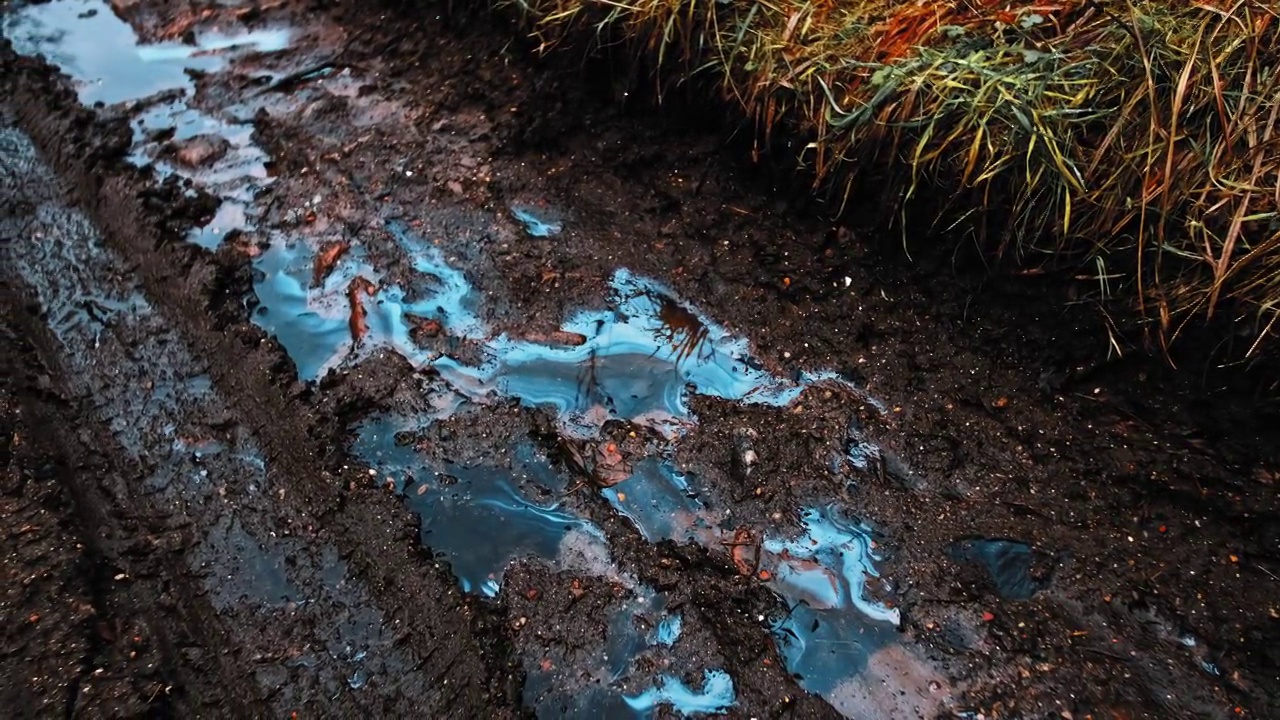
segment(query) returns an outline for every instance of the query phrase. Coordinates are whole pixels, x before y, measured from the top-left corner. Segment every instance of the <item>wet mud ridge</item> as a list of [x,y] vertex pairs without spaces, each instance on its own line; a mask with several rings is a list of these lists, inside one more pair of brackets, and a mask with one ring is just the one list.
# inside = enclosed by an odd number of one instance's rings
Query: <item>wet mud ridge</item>
[[1,701],[25,714],[641,717],[1266,717],[1280,711],[1280,524],[1276,496],[1280,426],[1264,407],[1200,400],[1177,376],[1134,362],[1090,368],[1045,348],[1081,320],[1007,297],[974,300],[960,279],[939,280],[878,257],[851,234],[779,206],[701,130],[626,111],[584,89],[582,79],[508,47],[485,15],[454,25],[420,8],[55,0],[0,9],[0,215],[4,292],[4,643]]

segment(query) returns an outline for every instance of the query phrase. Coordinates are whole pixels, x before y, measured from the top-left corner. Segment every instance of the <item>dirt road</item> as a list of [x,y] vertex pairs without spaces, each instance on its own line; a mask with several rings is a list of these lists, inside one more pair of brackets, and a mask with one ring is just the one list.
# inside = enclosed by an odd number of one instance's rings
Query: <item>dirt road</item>
[[741,166],[705,115],[632,107],[618,87],[560,57],[538,62],[489,16],[423,5],[59,1],[5,6],[0,61],[0,228],[4,257],[4,636],[0,704],[30,715],[436,716],[729,714],[744,717],[1269,717],[1280,711],[1279,417],[1259,399],[1137,357],[1108,362],[1095,314],[1061,303],[1068,287],[984,279],[926,251],[913,265],[865,227],[829,224],[813,206],[769,186],[777,177]]

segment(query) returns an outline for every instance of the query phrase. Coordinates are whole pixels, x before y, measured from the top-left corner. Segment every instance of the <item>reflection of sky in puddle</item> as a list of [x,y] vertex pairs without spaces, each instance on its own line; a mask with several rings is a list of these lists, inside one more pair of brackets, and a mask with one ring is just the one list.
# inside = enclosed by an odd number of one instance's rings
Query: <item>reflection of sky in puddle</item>
[[[660,285],[622,269],[611,280],[611,298],[616,310],[581,312],[564,324],[565,333],[585,338],[579,346],[556,345],[498,336],[482,346],[489,361],[474,367],[449,357],[432,358],[411,339],[407,314],[439,321],[443,332],[454,337],[483,340],[488,330],[478,315],[476,294],[463,273],[451,267],[436,248],[396,222],[387,228],[410,256],[415,273],[430,280],[408,290],[393,286],[380,289],[373,297],[362,299],[369,328],[361,348],[392,347],[416,366],[431,364],[447,382],[472,400],[484,402],[497,398],[516,398],[525,406],[552,409],[567,435],[592,438],[609,419],[621,419],[656,428],[668,436],[678,435],[694,419],[687,405],[689,392],[752,403],[784,405],[798,397],[805,384],[827,378],[815,376],[798,383],[772,376],[751,358],[749,344],[707,320]],[[352,346],[348,320],[350,307],[344,288],[358,273],[375,282],[379,278],[368,269],[361,270],[354,257],[343,258],[320,290],[309,288],[316,252],[306,244],[276,242],[255,264],[262,274],[255,286],[264,309],[255,321],[278,337],[293,358],[303,380],[317,380],[348,357]]]
[[6,19],[6,33],[19,53],[30,55],[43,54],[76,80],[82,102],[89,104],[100,102],[110,104],[143,98],[167,90],[193,87],[185,69],[214,70],[222,63],[218,57],[189,58],[182,62],[148,62],[142,55],[135,33],[129,25],[116,16],[108,4],[99,0],[62,0],[23,7]]
[[528,205],[515,204],[510,207],[512,216],[522,224],[525,230],[531,237],[546,238],[559,234],[562,229],[562,223],[552,218],[549,211],[538,209]]
[[679,542],[709,537],[713,529],[704,505],[690,490],[687,480],[668,463],[656,458],[646,458],[637,464],[631,477],[616,485],[602,490],[602,494],[617,511],[631,520],[647,541],[654,542],[669,539]]
[[[623,420],[652,428],[671,439],[695,421],[687,405],[690,392],[740,401],[784,405],[796,399],[806,384],[831,376],[811,376],[794,383],[771,375],[751,358],[747,341],[731,336],[660,285],[622,269],[612,278],[609,310],[579,313],[563,325],[563,331],[583,337],[581,345],[558,345],[500,336],[483,344],[488,360],[477,368],[446,356],[431,360],[409,340],[399,288],[386,289],[369,302],[370,338],[401,351],[416,365],[431,365],[457,394],[480,403],[504,397],[553,412],[564,436],[595,439],[606,421]],[[763,542],[761,568],[770,571],[770,585],[793,609],[773,628],[783,659],[805,688],[836,701],[836,689],[867,667],[871,653],[893,641],[899,613],[864,597],[865,578],[875,576],[869,533],[830,508],[808,510],[802,518],[806,535],[796,540],[769,538]],[[713,549],[724,537],[701,500],[667,461],[651,457],[639,459],[630,478],[602,492],[613,508],[631,520],[647,540],[689,540]],[[640,652],[679,636],[679,617],[653,622],[642,636],[618,626],[616,616],[607,641],[610,673],[571,697],[547,690],[548,680],[532,683],[529,702],[540,707],[558,706],[557,714],[589,716],[602,711],[623,712],[610,686]],[[415,260],[414,269],[433,278],[433,292],[419,298],[415,313],[435,318],[469,338],[482,337],[484,326],[476,317],[474,294],[462,275],[444,265],[440,254],[420,251],[430,247],[399,227],[392,231]],[[718,712],[733,700],[728,675],[729,701],[719,675],[711,674],[700,691],[667,677],[644,693],[624,698],[626,707],[636,712],[651,712],[664,702],[683,712]],[[512,527],[553,510],[535,509],[508,488],[487,523]],[[538,539],[525,532],[519,542],[543,558],[554,558],[556,544],[544,519],[532,521],[544,534]],[[343,343],[349,343],[343,313],[337,311],[327,322],[330,339],[326,356],[341,359]],[[293,283],[301,289],[311,265],[299,264]],[[451,529],[449,537],[424,542],[462,543],[463,534]],[[335,289],[343,287],[354,270],[336,271]],[[486,560],[501,565],[512,554]],[[464,581],[464,587],[494,588]],[[561,525],[572,521],[571,516],[558,516]],[[310,361],[303,368],[325,368]]]
[[610,282],[612,310],[582,312],[569,319],[561,329],[586,338],[579,346],[549,345],[501,336],[485,345],[491,360],[480,367],[467,367],[447,357],[434,362],[442,377],[469,396],[480,399],[494,395],[518,399],[523,405],[554,410],[566,435],[593,438],[608,419],[620,419],[655,428],[669,437],[680,434],[686,424],[695,421],[687,405],[689,393],[759,404],[786,405],[798,397],[804,385],[772,376],[751,357],[749,343],[709,321],[657,283],[620,268]]
[[770,586],[793,608],[774,628],[775,640],[790,672],[798,677],[801,687],[829,698],[841,682],[864,670],[871,652],[893,641],[900,612],[869,600],[863,595],[866,577],[876,577],[870,536],[865,529],[845,519],[833,508],[805,510],[801,518],[806,533],[795,539],[769,538],[764,541],[761,568],[770,573]]
[[360,274],[376,282],[377,276],[353,252],[342,261],[317,289],[310,287],[314,264],[314,252],[301,241],[292,243],[277,239],[254,262],[254,289],[260,304],[252,319],[260,327],[278,340],[294,361],[300,378],[310,381],[322,376],[343,359],[353,346],[349,323],[350,307],[346,291],[348,284]]
[[650,644],[672,646],[679,639],[682,629],[683,620],[679,614],[666,615],[661,619],[655,628],[649,640]]
[[390,478],[421,521],[421,541],[448,560],[463,590],[493,597],[498,592],[504,570],[512,560],[530,555],[554,562],[569,531],[578,530],[602,538],[601,532],[589,523],[559,508],[557,503],[533,498],[539,487],[546,493],[563,492],[564,482],[545,459],[525,443],[514,448],[511,467],[467,466],[451,463],[431,464],[411,447],[397,445],[395,435],[405,429],[404,424],[382,417],[362,425],[353,451],[380,471],[380,476]]
[[[291,32],[285,29],[261,29],[238,35],[197,32],[195,46],[172,42],[142,45],[134,32],[103,0],[60,0],[48,3],[24,6],[4,19],[5,34],[20,54],[43,55],[75,80],[81,101],[87,104],[139,101],[173,90],[186,97],[195,89],[187,70],[210,72],[224,68],[228,52],[272,52],[287,48]],[[226,123],[189,107],[183,98],[148,107],[133,124],[135,146],[128,159],[139,166],[153,165],[160,176],[175,174],[189,179],[234,206],[222,208],[206,227],[195,229],[187,239],[206,249],[215,249],[230,230],[248,228],[245,210],[256,188],[269,183],[264,163],[266,156],[250,142],[251,125],[239,123]],[[207,168],[184,168],[158,156],[158,147],[148,147],[148,132],[175,130],[174,140],[184,141],[202,134],[222,137],[231,144],[226,154]]]
[[733,705],[735,700],[732,681],[723,670],[708,670],[707,677],[712,680],[702,691],[691,690],[676,678],[668,676],[643,681],[648,690],[628,696],[622,686],[635,687],[634,676],[646,677],[646,668],[667,664],[673,656],[671,648],[679,641],[682,629],[682,617],[667,607],[667,597],[641,585],[617,610],[610,613],[604,644],[589,648],[587,657],[575,658],[570,668],[547,667],[536,661],[529,668],[523,695],[524,704],[534,708],[539,718],[653,717],[666,704],[682,715],[714,713]]
[[289,600],[299,599],[302,594],[288,581],[285,570],[287,561],[283,549],[276,547],[270,551],[246,530],[238,518],[227,514],[208,533],[201,553],[207,557],[205,563],[210,574],[207,584],[217,609],[224,610],[238,603],[263,606],[277,605]]
[[26,5],[5,19],[5,33],[19,53],[27,55],[43,54],[77,82],[81,101],[87,104],[98,102],[111,104],[144,98],[166,90],[181,89],[190,90],[193,86],[186,70],[215,71],[225,66],[225,57],[218,53],[231,49],[269,52],[284,49],[288,45],[289,31],[281,29],[258,30],[235,36],[212,33],[198,33],[196,46],[172,42],[141,46],[132,28],[115,14],[107,3],[100,0],[59,0],[43,4]]
[[408,315],[440,321],[442,331],[457,338],[483,335],[486,327],[471,308],[473,300],[470,286],[461,272],[449,266],[437,249],[410,235],[403,226],[391,222],[388,228],[411,252],[414,270],[430,280],[413,289],[414,301],[406,301],[406,292],[397,286],[382,288],[371,298],[359,293],[356,298],[364,307],[367,332],[356,348],[350,327],[351,301],[347,288],[358,276],[377,284],[381,276],[364,261],[358,246],[343,256],[319,287],[312,287],[316,251],[303,241],[290,242],[277,238],[255,262],[255,289],[260,305],[253,321],[278,340],[294,361],[301,379],[311,381],[321,378],[351,356],[354,348],[358,358],[379,347],[391,347],[417,367],[430,362],[430,356],[411,339]]
[[[420,317],[439,321],[444,332],[452,336],[471,339],[482,339],[489,333],[486,326],[476,313],[476,299],[471,286],[464,273],[450,266],[439,249],[414,234],[403,223],[389,222],[386,227],[410,258],[413,268],[423,279],[421,286],[409,288],[415,297],[414,301],[405,305],[405,311]],[[387,303],[398,304],[405,302],[398,288],[388,292]]]
[[724,713],[735,704],[735,693],[732,678],[722,670],[707,670],[704,674],[702,691],[694,690],[685,685],[679,678],[663,675],[658,686],[636,696],[626,698],[627,704],[636,712],[653,713],[663,705],[670,705],[677,713],[687,716]]

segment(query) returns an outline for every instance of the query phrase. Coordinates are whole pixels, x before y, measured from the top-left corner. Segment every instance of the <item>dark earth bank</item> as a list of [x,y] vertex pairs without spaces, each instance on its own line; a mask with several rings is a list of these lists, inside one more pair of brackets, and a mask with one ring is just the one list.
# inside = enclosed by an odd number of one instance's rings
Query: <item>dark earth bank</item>
[[1071,285],[1024,278],[992,280],[945,255],[899,258],[900,242],[853,218],[837,223],[781,185],[784,175],[746,166],[704,109],[646,108],[566,54],[540,60],[493,16],[431,4],[60,1],[1,8],[0,237],[4,254],[3,517],[5,591],[0,702],[19,716],[404,716],[659,716],[725,713],[737,717],[1274,717],[1280,688],[1280,420],[1254,375],[1236,387],[1195,363],[1175,371],[1135,350],[1107,361],[1107,333],[1092,308],[1065,303]]

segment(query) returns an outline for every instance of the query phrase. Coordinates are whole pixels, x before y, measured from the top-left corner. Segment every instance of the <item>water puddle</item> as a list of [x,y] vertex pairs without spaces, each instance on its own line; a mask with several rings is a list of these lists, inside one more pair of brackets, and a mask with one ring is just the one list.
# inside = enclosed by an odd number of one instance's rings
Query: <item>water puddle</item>
[[514,559],[531,556],[555,563],[568,537],[574,533],[594,537],[603,543],[603,534],[589,522],[559,508],[558,500],[566,485],[547,460],[526,443],[512,450],[509,467],[429,461],[413,448],[396,439],[412,428],[402,421],[383,416],[367,422],[359,429],[354,451],[391,482],[421,520],[421,542],[447,559],[463,590],[494,598],[498,594],[504,570]]
[[648,541],[674,540],[678,543],[694,540],[705,546],[710,546],[718,536],[718,526],[721,518],[710,513],[685,476],[677,472],[671,464],[658,458],[645,458],[638,463],[633,474],[621,483],[600,491],[614,509],[630,520]]
[[116,16],[109,4],[101,0],[57,0],[49,3],[27,5],[8,15],[5,21],[5,33],[21,55],[43,55],[75,80],[81,101],[88,105],[100,102],[107,105],[136,100],[174,89],[192,90],[193,84],[188,71],[215,72],[226,66],[226,51],[273,52],[288,47],[289,31],[281,29],[260,30],[238,35],[197,32],[194,45],[171,42],[142,46],[131,26]]
[[657,674],[655,670],[689,662],[677,647],[682,634],[683,620],[680,614],[669,609],[666,595],[638,585],[621,606],[611,612],[602,643],[579,645],[577,657],[557,656],[556,662],[545,656],[528,664],[523,698],[526,705],[535,709],[539,718],[654,717],[665,707],[682,716],[717,714],[736,704],[733,683],[728,673],[718,669],[704,670],[703,690],[692,689],[673,674]]
[[[316,381],[345,362],[354,362],[378,348],[391,348],[418,368],[429,364],[436,355],[420,347],[413,334],[428,327],[430,336],[445,335],[454,338],[477,338],[487,335],[486,325],[476,314],[474,293],[464,274],[450,266],[436,247],[415,236],[401,223],[389,222],[386,230],[405,248],[417,277],[407,289],[394,285],[380,286],[382,275],[366,262],[360,248],[341,245],[314,248],[304,241],[277,237],[255,263],[255,289],[260,305],[253,322],[278,339],[296,365],[300,380]],[[336,257],[323,272],[318,269],[317,258],[328,252]]]
[[294,361],[299,377],[304,380],[316,380],[326,374],[348,356],[354,348],[350,319],[351,309],[348,288],[360,277],[372,282],[379,276],[356,256],[347,257],[317,286],[313,286],[315,252],[302,241],[289,242],[278,238],[254,262],[254,289],[260,305],[252,318],[255,324],[277,339]]
[[958,542],[949,551],[955,559],[977,564],[985,569],[995,589],[1001,597],[1012,600],[1029,600],[1047,585],[1047,581],[1035,577],[1032,571],[1037,559],[1031,547],[1021,542],[999,539],[971,539]]
[[518,399],[525,406],[550,410],[558,418],[562,434],[573,438],[596,438],[606,422],[619,420],[655,429],[670,439],[680,435],[697,420],[687,406],[691,393],[747,403],[783,406],[793,402],[808,385],[834,376],[810,376],[793,381],[773,376],[751,355],[749,343],[710,321],[662,285],[620,268],[610,281],[609,310],[579,312],[562,325],[560,337],[575,339],[573,344],[551,344],[501,336],[484,345],[489,362],[472,368],[445,356],[432,363],[440,375],[466,395],[480,401],[495,397]]
[[791,609],[772,629],[786,666],[804,688],[832,700],[839,686],[865,669],[873,652],[893,642],[899,620],[899,611],[867,599],[865,589],[868,579],[878,578],[869,530],[848,519],[834,507],[807,509],[801,517],[805,534],[793,539],[771,537],[761,543],[760,574]]
[[222,200],[223,205],[206,225],[193,231],[187,239],[206,249],[215,249],[230,232],[251,227],[248,209],[255,193],[270,182],[265,163],[266,155],[251,142],[252,125],[246,122],[228,122],[190,107],[187,101],[196,90],[190,72],[214,72],[224,69],[232,56],[256,52],[275,52],[289,47],[290,31],[282,28],[254,30],[237,35],[196,31],[193,44],[170,42],[142,45],[132,27],[118,17],[104,0],[60,0],[21,7],[4,18],[4,31],[19,54],[43,56],[73,78],[81,101],[86,104],[140,103],[141,113],[132,121],[134,144],[129,160],[139,166],[151,166],[160,177],[175,175],[189,180]]
[[[402,317],[427,311],[443,333],[481,339],[486,328],[477,318],[475,295],[463,275],[445,265],[434,248],[397,225],[392,233],[413,260],[414,270],[432,280],[412,313],[403,306],[403,292],[394,287],[372,293],[365,314],[371,344],[394,347],[418,367],[431,366],[459,400],[480,404],[506,399],[552,414],[562,437],[607,454],[606,425],[656,433],[624,478],[600,490],[604,498],[649,541],[691,541],[720,553],[737,538],[688,477],[676,471],[663,449],[697,423],[688,403],[694,393],[747,403],[786,406],[814,382],[839,380],[828,374],[790,380],[771,375],[752,357],[747,341],[729,333],[658,283],[620,268],[611,279],[608,309],[579,312],[563,324],[554,341],[500,336],[482,342],[483,363],[469,364],[444,354],[434,357],[414,345]],[[756,548],[756,569],[790,610],[772,628],[788,670],[806,687],[838,707],[855,707],[862,687],[858,678],[895,639],[899,611],[867,599],[866,583],[877,578],[870,532],[831,506],[805,511],[800,538],[768,537]],[[413,450],[394,444],[395,427],[362,428],[355,452],[393,480],[423,518],[424,542],[449,557],[464,589],[495,596],[504,563],[525,554],[555,562],[565,527],[583,529],[586,521],[548,501],[537,502],[512,479],[510,469],[423,466]],[[573,702],[539,696],[532,704],[570,714],[602,711],[650,713],[663,704],[685,714],[722,712],[732,705],[732,680],[726,675],[708,674],[699,690],[666,676],[639,694],[620,696],[613,688],[632,661],[654,646],[670,646],[680,637],[681,619],[652,619],[643,636],[614,623],[608,639],[609,672],[575,694]],[[466,513],[437,499],[441,494],[434,484],[421,491],[396,476],[413,466],[428,477],[444,474],[458,482]],[[351,339],[337,310],[307,337],[330,337],[317,358],[340,358]],[[861,437],[849,447],[846,462],[864,469],[880,451]],[[478,553],[466,523],[481,519],[501,534],[488,533],[488,554]],[[550,468],[525,466],[515,472],[559,493],[564,484],[549,478]],[[335,295],[356,271],[337,269],[327,292]],[[303,373],[322,372],[334,363],[305,360]],[[293,285],[301,290],[305,262],[293,270]]]
[[243,603],[259,607],[282,605],[286,601],[299,599],[302,595],[289,581],[286,575],[287,560],[282,547],[265,547],[245,529],[239,519],[229,514],[223,516],[208,532],[201,553],[209,576],[206,582],[215,608],[221,612]]
[[675,712],[683,716],[693,716],[726,713],[735,703],[735,693],[732,678],[725,672],[718,670],[707,670],[704,675],[702,691],[691,689],[678,678],[663,675],[658,686],[633,697],[626,697],[626,703],[632,710],[647,715],[655,713],[663,706],[669,706]]
[[510,211],[513,218],[522,224],[527,234],[536,238],[548,238],[559,234],[563,228],[563,224],[556,213],[548,209],[527,204],[516,203],[511,206]]

